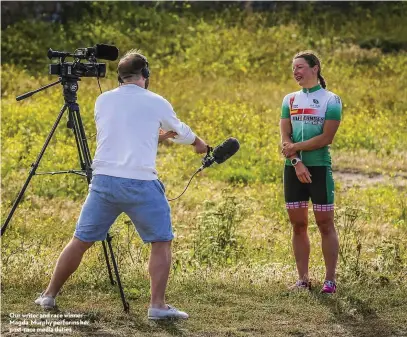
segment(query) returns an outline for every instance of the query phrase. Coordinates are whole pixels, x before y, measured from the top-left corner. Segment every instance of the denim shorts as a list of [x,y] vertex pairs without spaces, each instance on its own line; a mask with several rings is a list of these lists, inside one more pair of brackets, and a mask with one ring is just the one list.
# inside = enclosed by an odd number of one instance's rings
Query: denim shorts
[[106,239],[107,234],[111,226],[119,215],[123,212],[129,216],[141,238],[145,243],[154,242],[170,241],[174,238],[171,221],[170,212],[170,207],[166,198],[163,184],[158,180],[142,180],[123,178],[104,175],[94,175],[89,188],[89,193],[82,208],[79,219],[76,225],[74,236],[80,240],[86,242],[102,241]]

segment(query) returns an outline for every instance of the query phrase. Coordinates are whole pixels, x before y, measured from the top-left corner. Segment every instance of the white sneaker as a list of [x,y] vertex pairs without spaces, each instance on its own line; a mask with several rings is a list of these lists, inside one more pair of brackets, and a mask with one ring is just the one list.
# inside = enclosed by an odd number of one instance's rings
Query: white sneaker
[[165,309],[149,308],[148,311],[148,319],[153,320],[176,319],[188,319],[189,315],[186,313],[177,309],[176,308],[169,305],[167,305],[169,309]]
[[43,308],[49,310],[54,309],[56,306],[56,302],[54,297],[48,296],[44,296],[43,293],[33,302],[38,305],[39,305]]

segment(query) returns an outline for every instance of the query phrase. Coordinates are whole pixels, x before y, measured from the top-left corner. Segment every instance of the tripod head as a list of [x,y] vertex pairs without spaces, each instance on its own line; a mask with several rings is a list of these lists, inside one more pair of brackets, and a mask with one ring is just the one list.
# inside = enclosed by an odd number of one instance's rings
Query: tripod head
[[62,83],[63,87],[63,92],[64,98],[67,103],[72,103],[76,102],[77,98],[76,94],[79,88],[77,81],[81,81],[79,77],[70,75],[72,76],[61,76],[59,80],[55,82],[49,84],[40,88],[26,93],[16,97],[16,101],[20,101],[48,88],[57,84]]

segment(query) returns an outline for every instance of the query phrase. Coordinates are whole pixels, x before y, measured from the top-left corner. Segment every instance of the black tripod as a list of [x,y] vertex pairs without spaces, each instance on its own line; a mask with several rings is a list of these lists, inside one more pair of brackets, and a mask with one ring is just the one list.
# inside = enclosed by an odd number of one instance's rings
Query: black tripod
[[[92,175],[91,165],[92,161],[80,113],[79,105],[76,103],[79,77],[70,75],[68,76],[63,76],[57,81],[33,91],[17,97],[17,101],[21,100],[30,96],[37,92],[44,90],[59,83],[63,84],[63,93],[65,102],[50,132],[47,137],[45,142],[36,160],[31,166],[29,175],[17,197],[7,218],[1,229],[1,237],[4,234],[11,219],[23,196],[25,191],[29,184],[31,179],[36,173],[36,171],[48,145],[65,111],[68,110],[68,120],[67,127],[73,131],[75,138],[78,151],[81,170],[73,170],[53,172],[47,173],[49,174],[72,173],[85,176],[89,185]],[[112,237],[107,233],[106,241],[109,249],[114,270],[125,312],[129,312],[129,305],[125,298],[117,265],[111,243]],[[106,261],[110,281],[113,286],[115,283],[112,272],[105,241],[102,241],[103,250]]]

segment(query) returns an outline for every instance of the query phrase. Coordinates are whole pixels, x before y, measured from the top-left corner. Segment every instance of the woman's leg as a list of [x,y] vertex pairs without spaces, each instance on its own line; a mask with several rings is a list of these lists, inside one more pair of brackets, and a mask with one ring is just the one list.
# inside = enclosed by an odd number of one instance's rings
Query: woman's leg
[[[310,253],[310,244],[308,235],[307,231],[308,223],[308,207],[301,207],[303,208],[288,209],[288,213],[291,224],[293,229],[292,242],[297,268],[299,280],[308,282],[309,257]],[[303,202],[303,206],[307,205],[307,202]]]
[[325,280],[331,281],[335,281],[335,274],[339,251],[339,242],[337,234],[334,225],[334,210],[326,211],[314,211],[316,221],[321,235],[322,243],[322,250],[325,262],[326,270]]

